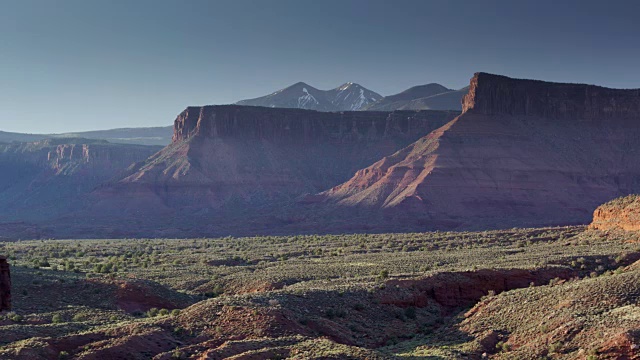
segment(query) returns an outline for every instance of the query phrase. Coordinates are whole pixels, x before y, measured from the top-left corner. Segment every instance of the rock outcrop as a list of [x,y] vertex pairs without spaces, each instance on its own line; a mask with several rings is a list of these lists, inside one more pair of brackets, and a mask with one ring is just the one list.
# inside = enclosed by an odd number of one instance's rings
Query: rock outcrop
[[444,272],[435,274],[422,279],[410,280],[390,280],[385,283],[386,287],[379,292],[380,304],[391,304],[401,307],[407,307],[411,306],[424,307],[432,300],[449,310],[469,307],[476,303],[490,292],[497,294],[505,291],[532,286],[547,285],[551,279],[567,279],[577,276],[577,272],[566,268],[559,267],[555,268],[542,268],[534,270],[518,269],[482,270],[462,272]]
[[463,227],[478,228],[588,223],[596,206],[615,197],[640,191],[640,90],[614,90],[588,85],[562,84],[512,79],[502,76],[479,73],[471,81],[469,93],[464,98],[462,115],[407,147],[357,172],[351,180],[319,195],[323,200],[343,208],[382,211],[390,226],[421,228]]
[[0,255],[0,311],[11,310],[11,285],[10,268],[6,257]]
[[601,230],[607,230],[616,229],[630,231],[636,231],[640,230],[640,196],[636,195],[631,195],[621,198],[615,199],[600,206],[594,211],[593,218],[589,228]]

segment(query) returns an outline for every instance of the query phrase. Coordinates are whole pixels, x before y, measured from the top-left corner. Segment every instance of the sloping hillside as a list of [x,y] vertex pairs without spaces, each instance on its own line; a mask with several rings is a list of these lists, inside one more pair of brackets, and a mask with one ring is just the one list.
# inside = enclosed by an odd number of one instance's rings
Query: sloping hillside
[[467,89],[455,90],[449,89],[437,83],[432,83],[424,85],[415,86],[397,94],[387,96],[374,103],[367,106],[362,110],[373,111],[415,110],[423,110],[427,109],[436,110],[461,110],[461,98],[466,94]]

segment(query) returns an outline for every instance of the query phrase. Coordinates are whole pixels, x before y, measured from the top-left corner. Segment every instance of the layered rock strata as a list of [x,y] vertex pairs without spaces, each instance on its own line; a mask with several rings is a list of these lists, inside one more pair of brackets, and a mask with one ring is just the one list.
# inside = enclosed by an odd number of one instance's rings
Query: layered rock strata
[[404,222],[419,228],[466,227],[477,228],[588,223],[595,208],[603,202],[622,195],[640,191],[640,120],[640,91],[608,89],[591,85],[565,84],[513,79],[478,72],[471,80],[469,92],[463,100],[464,114],[407,147],[357,172],[352,179],[321,194],[324,201],[348,208],[382,210],[392,223]]

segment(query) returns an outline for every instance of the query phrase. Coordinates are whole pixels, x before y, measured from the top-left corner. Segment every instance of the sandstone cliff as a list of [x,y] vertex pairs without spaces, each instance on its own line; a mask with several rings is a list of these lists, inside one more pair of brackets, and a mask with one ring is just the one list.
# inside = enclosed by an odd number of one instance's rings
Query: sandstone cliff
[[462,102],[463,112],[490,115],[530,116],[563,120],[578,120],[584,122],[601,122],[610,120],[618,122],[626,119],[637,120],[640,113],[640,89],[631,90],[617,89],[612,89],[591,85],[554,83],[541,81],[514,79],[503,76],[477,72],[471,80],[469,91],[463,98]]
[[175,119],[173,143],[194,137],[213,138],[232,138],[275,142],[285,144],[297,144],[308,145],[328,142],[337,144],[341,143],[370,142],[404,137],[408,138],[425,134],[436,126],[442,125],[460,113],[453,111],[408,111],[386,112],[321,112],[297,109],[279,109],[231,105],[219,106],[188,107]]
[[588,223],[595,207],[607,200],[640,190],[640,158],[636,154],[640,153],[640,92],[636,90],[614,90],[588,85],[562,84],[512,79],[502,76],[479,73],[472,78],[469,92],[463,101],[464,114],[407,147],[357,172],[352,179],[321,194],[321,198],[342,208],[382,210],[390,225],[403,223],[416,228],[469,227],[473,228]]
[[215,214],[227,218],[244,212],[247,218],[274,213],[263,208],[291,205],[301,195],[321,191],[348,179],[354,171],[375,161],[386,154],[394,152],[453,119],[459,113],[447,111],[349,112],[330,113],[296,109],[267,108],[230,105],[222,106],[189,107],[175,119],[173,143],[132,170],[119,181],[102,187],[94,193],[95,212],[112,214],[119,213],[165,215],[170,222],[177,213],[184,217],[191,213],[190,222],[202,215],[208,220]]
[[625,197],[612,200],[600,206],[594,211],[593,220],[589,227],[593,229],[604,230],[618,229],[630,231],[635,231],[640,230],[640,196],[636,195],[630,195]]
[[[441,229],[477,229],[551,225],[588,224],[596,206],[617,197],[640,191],[640,94],[638,90],[619,90],[579,84],[559,84],[478,73],[471,79],[469,92],[463,100],[463,114],[447,111],[350,112],[330,113],[306,110],[233,106],[189,107],[175,118],[173,143],[110,181],[92,182],[97,189],[74,212],[54,225],[57,231],[70,231],[58,236],[181,236],[381,231],[407,231]],[[93,164],[110,164],[112,153],[100,151],[99,143],[86,148],[76,145],[50,148],[45,162],[51,171],[61,174],[79,174]],[[25,166],[24,173],[34,170]]]
[[0,312],[6,310],[11,310],[11,283],[10,270],[9,265],[6,260],[7,260],[5,256],[0,256]]
[[101,140],[77,139],[52,139],[29,143],[16,143],[0,145],[0,217],[0,221],[21,221],[55,217],[80,204],[82,196],[100,184],[120,174],[135,162],[143,161],[161,148],[153,146],[112,144]]

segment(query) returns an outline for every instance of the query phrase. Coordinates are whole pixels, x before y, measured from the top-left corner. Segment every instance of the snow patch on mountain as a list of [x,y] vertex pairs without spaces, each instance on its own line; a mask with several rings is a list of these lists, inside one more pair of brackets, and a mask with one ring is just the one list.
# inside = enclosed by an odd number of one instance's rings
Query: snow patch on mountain
[[335,95],[331,102],[337,107],[342,110],[357,111],[370,104],[377,101],[383,97],[371,91],[366,89],[359,85],[351,82],[347,82],[333,91],[335,91]]
[[304,94],[298,98],[298,107],[301,108],[307,108],[307,105],[311,103],[318,104],[319,104],[318,100],[312,95],[308,92],[307,88],[303,88],[302,90]]
[[258,98],[240,101],[236,104],[242,105],[307,109],[323,111],[354,111],[361,110],[366,106],[379,100],[382,96],[363,87],[358,84],[352,82],[348,82],[336,88],[324,91],[315,88],[303,82],[299,82],[288,87],[277,91],[269,95]]

